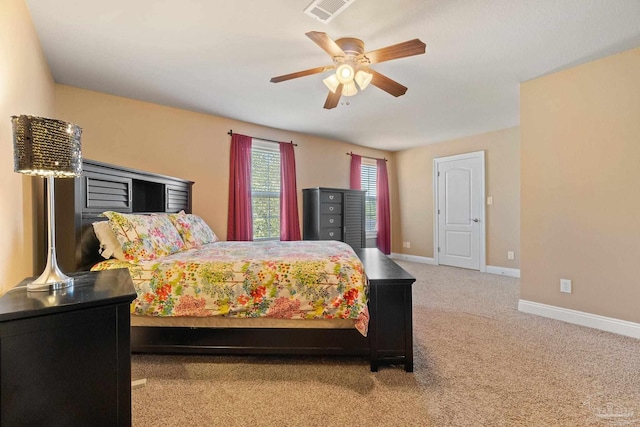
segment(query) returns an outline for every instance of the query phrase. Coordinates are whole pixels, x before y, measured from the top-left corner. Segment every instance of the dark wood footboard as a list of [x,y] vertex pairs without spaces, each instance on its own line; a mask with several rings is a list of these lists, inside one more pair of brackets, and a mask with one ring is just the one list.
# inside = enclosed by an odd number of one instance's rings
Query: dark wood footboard
[[407,372],[413,372],[412,300],[412,284],[416,279],[376,248],[363,248],[354,250],[363,263],[370,284],[369,307],[370,316],[369,329],[369,337],[371,370],[375,372],[380,364],[403,364]]

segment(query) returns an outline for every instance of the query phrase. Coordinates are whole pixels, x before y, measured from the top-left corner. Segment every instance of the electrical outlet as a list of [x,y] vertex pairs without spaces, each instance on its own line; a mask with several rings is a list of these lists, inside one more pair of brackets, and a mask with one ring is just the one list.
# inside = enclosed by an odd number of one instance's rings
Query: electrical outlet
[[514,260],[514,251],[508,251],[507,256],[509,260]]
[[410,242],[406,242],[407,246],[405,247],[410,248],[411,248],[411,243]]
[[407,242],[402,242],[402,247],[405,248],[407,247]]
[[572,293],[572,281],[568,279],[561,279],[560,282],[560,292],[567,293]]
[[489,196],[488,198],[487,196],[487,205],[492,205],[493,203],[493,197]]

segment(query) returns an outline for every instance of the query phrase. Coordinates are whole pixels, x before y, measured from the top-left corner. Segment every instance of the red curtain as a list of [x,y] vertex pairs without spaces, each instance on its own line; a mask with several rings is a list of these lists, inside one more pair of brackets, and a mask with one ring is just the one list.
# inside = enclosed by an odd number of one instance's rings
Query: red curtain
[[252,212],[251,189],[251,152],[252,138],[247,136],[233,133],[231,143],[230,168],[229,191],[228,222],[227,241],[253,241]]
[[384,254],[389,255],[391,252],[390,227],[390,210],[389,189],[387,169],[386,164],[386,160],[382,159],[377,159],[377,180],[376,184],[377,196],[377,246]]
[[281,178],[280,211],[280,241],[288,241],[301,240],[298,210],[297,196],[296,173],[294,146],[290,143],[280,142]]
[[352,189],[361,190],[361,166],[362,160],[361,156],[355,154],[351,154],[351,158],[350,181],[350,188]]

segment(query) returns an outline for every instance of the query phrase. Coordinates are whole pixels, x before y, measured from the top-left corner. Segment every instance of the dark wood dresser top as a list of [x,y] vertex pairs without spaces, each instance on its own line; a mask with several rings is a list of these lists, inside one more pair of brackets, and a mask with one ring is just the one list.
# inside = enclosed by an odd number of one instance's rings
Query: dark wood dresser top
[[43,292],[28,292],[26,285],[35,278],[27,278],[0,297],[0,323],[5,321],[76,310],[105,305],[132,301],[136,295],[128,269],[115,269],[97,272],[84,272],[67,274],[74,279],[74,286],[57,291]]

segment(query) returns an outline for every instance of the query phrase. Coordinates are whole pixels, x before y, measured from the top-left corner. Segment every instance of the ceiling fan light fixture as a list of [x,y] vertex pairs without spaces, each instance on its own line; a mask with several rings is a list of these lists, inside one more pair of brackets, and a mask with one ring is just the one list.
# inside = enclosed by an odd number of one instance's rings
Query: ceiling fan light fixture
[[355,74],[355,80],[358,84],[361,90],[364,90],[369,84],[372,80],[373,76],[373,74],[360,70]]
[[[361,39],[350,37],[343,37],[334,41],[327,33],[316,31],[310,31],[304,34],[329,55],[333,61],[332,65],[318,67],[274,77],[269,80],[273,83],[277,83],[301,77],[324,73],[329,70],[336,70],[333,74],[323,79],[324,84],[330,89],[323,107],[328,110],[335,108],[343,95],[349,97],[357,94],[358,89],[363,90],[371,84],[393,96],[397,97],[405,94],[407,90],[405,86],[368,67],[369,65],[426,53],[426,45],[418,39],[411,40],[371,51],[366,51],[364,43]],[[314,4],[328,3],[348,0],[314,0]]]
[[345,96],[351,96],[355,95],[358,91],[354,82],[355,81],[352,81],[345,84],[344,85],[342,91],[342,95]]
[[337,74],[331,74],[330,76],[324,79],[323,78],[323,82],[332,93],[335,93],[337,88],[340,84],[340,83],[336,75]]
[[336,72],[336,76],[339,82],[343,84],[347,84],[353,82],[354,76],[354,70],[352,66],[348,64],[342,64],[337,68]]

